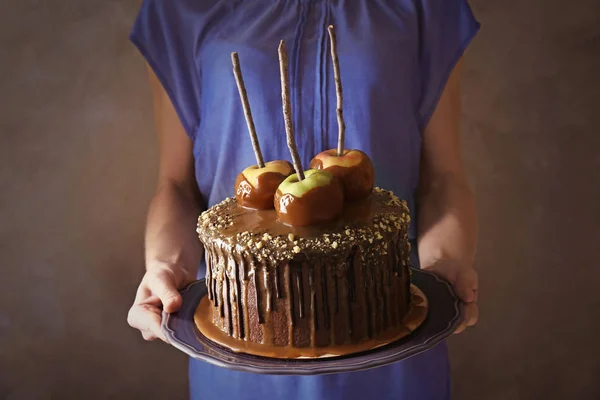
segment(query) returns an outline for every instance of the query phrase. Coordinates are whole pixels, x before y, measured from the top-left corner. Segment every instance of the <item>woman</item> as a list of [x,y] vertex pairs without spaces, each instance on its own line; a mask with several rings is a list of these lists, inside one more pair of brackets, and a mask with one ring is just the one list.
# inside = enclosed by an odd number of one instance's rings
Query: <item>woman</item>
[[[346,147],[360,149],[370,155],[376,168],[376,185],[390,189],[408,201],[414,218],[409,238],[413,241],[413,263],[447,278],[466,304],[465,319],[457,332],[477,322],[477,275],[473,268],[476,239],[476,220],[474,200],[465,176],[459,150],[459,78],[462,53],[479,28],[465,0],[145,0],[130,37],[148,62],[153,90],[160,159],[158,186],[150,207],[146,235],[146,271],[128,318],[130,325],[140,330],[145,340],[165,339],[160,330],[160,308],[173,312],[182,304],[177,290],[204,273],[201,248],[195,233],[196,218],[202,209],[232,195],[236,174],[255,162],[231,67],[230,52],[239,53],[256,126],[266,160],[288,158],[281,107],[277,46],[281,38],[288,42],[294,122],[299,152],[305,166],[316,153],[335,146],[337,134],[333,74],[329,56],[327,25],[335,25],[345,101]],[[307,377],[259,375],[229,371],[200,361],[190,360],[190,389],[192,398],[247,399],[332,399],[367,398],[440,399],[449,397],[449,371],[445,343],[429,351],[393,365],[355,373]]]

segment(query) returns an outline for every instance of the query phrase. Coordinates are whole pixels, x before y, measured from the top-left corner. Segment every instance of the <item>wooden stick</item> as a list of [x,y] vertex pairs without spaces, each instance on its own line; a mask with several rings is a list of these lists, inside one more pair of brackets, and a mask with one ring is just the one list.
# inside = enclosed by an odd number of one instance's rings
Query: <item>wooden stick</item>
[[245,86],[243,78],[238,53],[234,51],[231,55],[233,67],[233,70],[244,112],[253,148],[257,162],[259,168],[264,168],[265,164],[258,139],[253,119]]
[[288,57],[285,42],[281,40],[278,50],[279,56],[282,97],[283,112],[286,132],[287,144],[291,154],[293,162],[299,181],[301,181],[305,179],[304,173],[294,137],[294,130],[292,122],[292,115],[289,91]]
[[334,77],[336,89],[337,107],[336,111],[339,131],[338,132],[338,136],[337,155],[342,156],[344,152],[345,130],[345,123],[343,117],[343,95],[340,74],[339,60],[337,52],[337,43],[334,28],[331,24],[328,28],[330,39],[332,64],[333,62]]

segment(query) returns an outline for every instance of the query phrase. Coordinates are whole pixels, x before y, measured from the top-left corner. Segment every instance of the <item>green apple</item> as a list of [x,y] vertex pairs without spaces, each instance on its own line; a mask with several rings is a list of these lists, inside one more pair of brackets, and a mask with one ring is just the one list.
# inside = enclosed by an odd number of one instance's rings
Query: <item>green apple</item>
[[301,198],[305,194],[311,190],[320,187],[326,186],[331,184],[331,182],[335,177],[326,171],[310,169],[304,172],[305,179],[300,182],[296,173],[289,176],[279,185],[278,190],[283,194],[290,194],[297,198]]
[[325,170],[308,170],[304,172],[305,178],[301,182],[296,174],[292,174],[279,185],[274,200],[275,210],[280,221],[291,226],[306,226],[330,221],[336,218],[342,213],[344,205],[343,189],[338,179]]

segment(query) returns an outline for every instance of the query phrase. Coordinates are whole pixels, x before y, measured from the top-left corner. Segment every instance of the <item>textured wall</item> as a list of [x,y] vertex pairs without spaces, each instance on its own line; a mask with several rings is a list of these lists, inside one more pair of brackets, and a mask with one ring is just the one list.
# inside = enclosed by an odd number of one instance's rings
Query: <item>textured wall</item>
[[[145,209],[152,193],[157,165],[149,94],[142,60],[126,40],[138,3],[106,0],[68,1],[3,0],[0,4],[0,189],[0,399],[87,398],[183,398],[186,393],[186,357],[166,345],[144,343],[125,323],[126,313],[143,270],[141,246]],[[465,73],[464,144],[465,156],[478,198],[482,232],[478,263],[481,274],[481,322],[475,329],[451,339],[455,394],[458,399],[600,398],[600,349],[594,337],[600,326],[599,268],[600,212],[600,111],[597,98],[600,91],[600,4],[597,0],[559,1],[471,1],[484,28],[469,50]]]

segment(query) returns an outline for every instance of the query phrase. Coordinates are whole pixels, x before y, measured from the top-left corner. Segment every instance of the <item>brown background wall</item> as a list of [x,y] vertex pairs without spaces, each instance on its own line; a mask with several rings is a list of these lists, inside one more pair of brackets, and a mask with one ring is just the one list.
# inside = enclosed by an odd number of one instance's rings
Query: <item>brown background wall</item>
[[[146,344],[125,323],[126,313],[143,270],[141,246],[145,209],[152,193],[156,169],[156,155],[149,94],[142,60],[126,39],[138,2],[98,0],[68,1],[3,0],[0,4],[0,247],[0,399],[87,398],[183,398],[186,393],[186,358],[175,349],[156,343]],[[478,264],[481,275],[481,321],[477,328],[451,340],[455,396],[459,399],[600,399],[600,348],[596,340],[600,326],[599,266],[600,180],[600,3],[596,0],[496,1],[472,0],[472,5],[484,28],[469,50],[465,73],[464,153],[478,198],[482,230]]]

